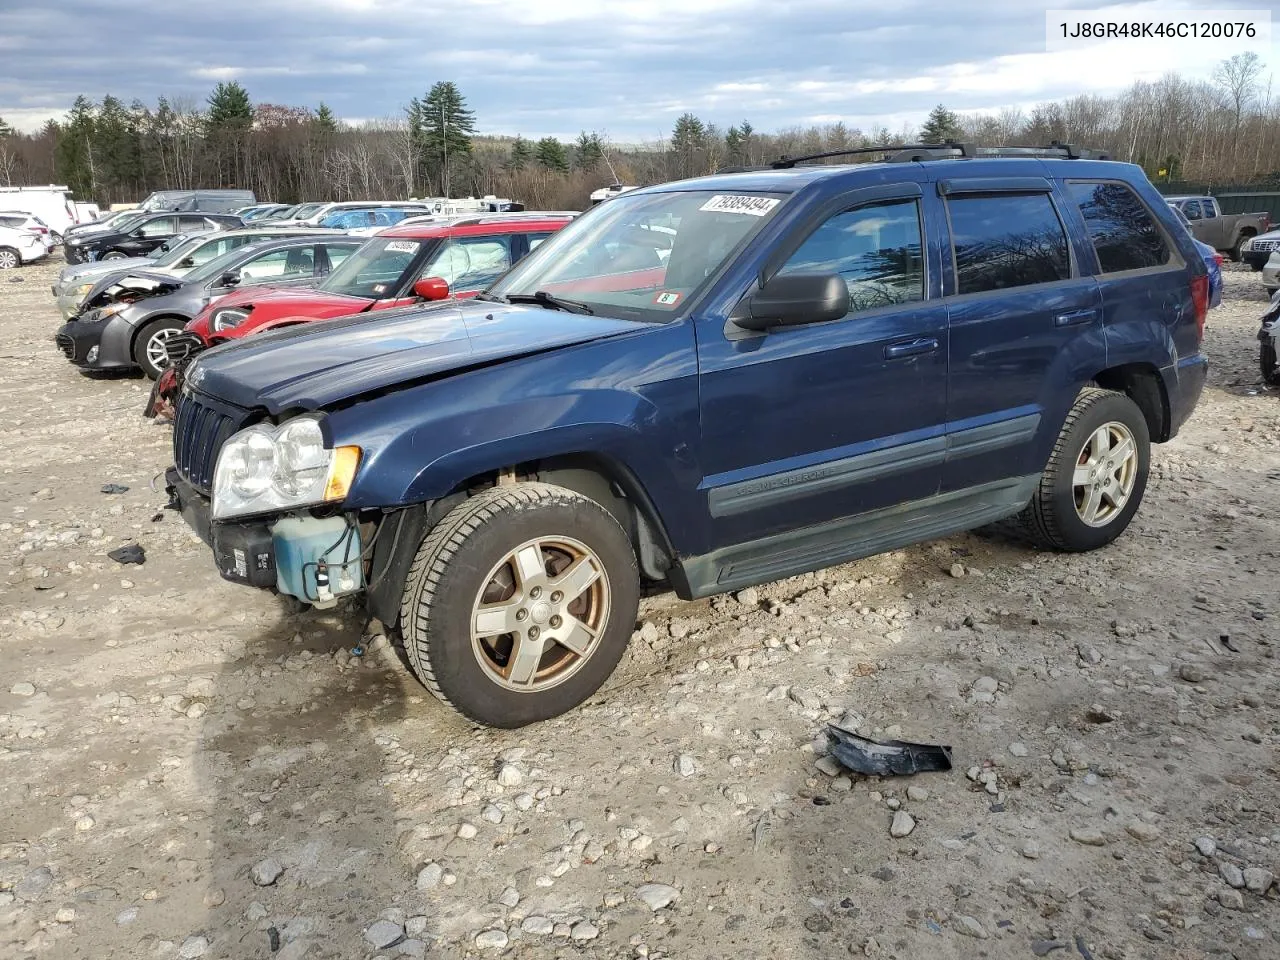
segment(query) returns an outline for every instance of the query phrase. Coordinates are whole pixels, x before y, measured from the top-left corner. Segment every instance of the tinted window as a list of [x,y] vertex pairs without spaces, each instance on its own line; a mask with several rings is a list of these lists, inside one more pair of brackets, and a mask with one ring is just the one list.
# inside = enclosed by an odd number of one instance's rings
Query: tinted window
[[176,233],[175,218],[171,217],[160,217],[141,226],[138,232],[140,237],[152,237],[167,236]]
[[958,197],[948,201],[957,278],[958,293],[963,294],[1013,288],[1070,278],[1070,260],[1066,235],[1048,194],[1037,194]]
[[1197,220],[1202,218],[1200,203],[1199,201],[1185,201],[1182,208],[1188,220]]
[[179,218],[179,229],[186,231],[202,231],[208,229],[208,225],[205,218],[201,216],[183,216]]
[[918,206],[913,199],[864,206],[835,215],[810,235],[780,270],[780,274],[837,273],[846,281],[850,293],[851,311],[860,311],[924,299],[924,276]]
[[1203,217],[1207,219],[1216,217],[1217,215],[1214,202],[1209,200],[1201,200],[1201,206]]
[[242,284],[257,283],[314,276],[314,245],[277,250],[254,257],[241,266],[240,275]]
[[1068,184],[1069,193],[1079,205],[1104,273],[1159,266],[1170,262],[1171,251],[1151,214],[1135,193],[1125,185],[1116,183],[1074,182]]
[[3,226],[13,228],[18,228],[23,226],[25,222],[24,218],[18,217],[6,217],[0,217],[0,226]]

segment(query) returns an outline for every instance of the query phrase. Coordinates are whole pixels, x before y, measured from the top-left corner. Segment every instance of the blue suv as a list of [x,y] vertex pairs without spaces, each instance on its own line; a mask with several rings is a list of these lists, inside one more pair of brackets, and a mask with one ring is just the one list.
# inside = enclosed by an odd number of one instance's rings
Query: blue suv
[[399,632],[415,674],[439,698],[481,723],[511,728],[564,713],[594,693],[615,668],[634,629],[641,581],[664,582],[687,600],[785,577],[1003,520],[1046,548],[1084,552],[1110,543],[1131,523],[1147,484],[1150,444],[1171,439],[1197,403],[1207,372],[1200,346],[1210,290],[1205,265],[1189,236],[1138,167],[1090,157],[1067,145],[1017,153],[951,146],[893,148],[882,162],[819,166],[785,158],[768,167],[632,190],[598,206],[541,245],[477,298],[367,313],[284,330],[209,350],[190,367],[175,416],[171,498],[212,549],[222,576],[322,606],[361,592],[369,613]]

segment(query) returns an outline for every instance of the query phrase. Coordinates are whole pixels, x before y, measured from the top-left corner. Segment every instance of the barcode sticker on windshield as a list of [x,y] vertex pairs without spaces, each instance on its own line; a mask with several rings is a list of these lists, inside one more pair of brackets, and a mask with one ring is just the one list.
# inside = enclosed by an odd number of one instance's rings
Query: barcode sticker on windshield
[[779,199],[745,195],[715,195],[700,207],[701,211],[745,214],[755,216],[763,216],[768,213],[779,203]]
[[386,251],[396,252],[415,253],[420,245],[415,241],[391,241],[386,246]]

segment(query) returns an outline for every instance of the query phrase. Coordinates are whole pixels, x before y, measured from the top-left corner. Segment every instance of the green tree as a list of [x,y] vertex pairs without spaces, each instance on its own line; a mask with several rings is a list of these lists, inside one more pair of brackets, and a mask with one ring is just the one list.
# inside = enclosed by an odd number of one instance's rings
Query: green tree
[[236,81],[219,83],[207,100],[209,108],[204,119],[204,133],[216,166],[218,179],[221,184],[239,184],[247,181],[247,147],[254,120],[254,109],[247,90]]
[[707,126],[692,113],[685,113],[678,118],[673,128],[671,141],[672,151],[675,156],[678,176],[686,177],[698,172],[699,159],[707,145]]
[[13,135],[15,131],[1,116],[0,118],[0,139],[2,139]]
[[553,137],[544,137],[536,144],[535,155],[538,164],[548,169],[559,172],[567,172],[569,167],[565,145]]
[[512,144],[510,156],[506,163],[507,170],[517,171],[525,169],[534,159],[534,152],[528,141],[521,136],[517,135]]
[[55,154],[55,173],[58,180],[66,185],[80,197],[98,197],[98,188],[94,150],[94,137],[96,122],[96,106],[84,96],[77,97],[56,141]]
[[465,99],[456,84],[450,81],[441,81],[434,84],[423,99],[411,101],[409,110],[411,130],[415,133],[429,174],[438,177],[442,195],[450,196],[451,175],[470,160],[475,124],[474,113],[467,108]]
[[921,143],[940,144],[949,141],[959,141],[963,135],[958,115],[939,103],[930,113],[920,132]]
[[575,150],[574,163],[577,168],[584,171],[594,171],[604,158],[603,144],[598,133],[593,132],[589,134],[584,130],[580,134],[575,143]]
[[337,120],[332,111],[325,102],[321,102],[318,107],[313,118],[313,122],[319,131],[325,133],[333,133],[337,131],[338,125]]

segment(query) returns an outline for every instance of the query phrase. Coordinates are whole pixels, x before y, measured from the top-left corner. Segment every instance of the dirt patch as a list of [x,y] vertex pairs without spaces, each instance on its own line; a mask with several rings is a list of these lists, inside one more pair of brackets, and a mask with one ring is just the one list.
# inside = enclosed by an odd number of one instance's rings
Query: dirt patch
[[[617,957],[965,957],[1092,956],[1274,958],[1280,950],[1280,893],[1260,891],[1280,869],[1277,625],[1280,620],[1280,396],[1259,382],[1254,334],[1265,300],[1256,273],[1228,271],[1226,304],[1209,315],[1210,387],[1181,437],[1156,451],[1146,501],[1130,531],[1112,547],[1087,557],[1037,553],[1001,540],[959,536],[693,605],[654,596],[617,676],[588,705],[557,721],[515,733],[473,729],[436,703],[406,672],[384,639],[361,639],[358,614],[291,613],[274,597],[221,582],[204,548],[149,485],[169,462],[169,428],[142,419],[147,380],[84,378],[54,348],[53,264],[0,274],[0,322],[5,332],[0,413],[0,956],[19,958],[326,958],[483,955]],[[958,769],[899,781],[833,776],[821,731],[834,719],[866,734],[951,743]],[[119,565],[107,552],[134,542],[146,550],[144,565]]]

